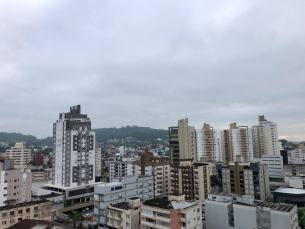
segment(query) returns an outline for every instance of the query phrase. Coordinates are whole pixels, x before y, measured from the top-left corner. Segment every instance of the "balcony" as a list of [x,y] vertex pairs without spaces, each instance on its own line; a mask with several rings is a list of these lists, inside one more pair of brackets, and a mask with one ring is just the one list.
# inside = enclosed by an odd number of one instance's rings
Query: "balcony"
[[144,221],[144,220],[140,222],[142,223],[142,224],[146,226],[153,227],[155,228],[156,226],[157,225],[153,222],[152,222]]

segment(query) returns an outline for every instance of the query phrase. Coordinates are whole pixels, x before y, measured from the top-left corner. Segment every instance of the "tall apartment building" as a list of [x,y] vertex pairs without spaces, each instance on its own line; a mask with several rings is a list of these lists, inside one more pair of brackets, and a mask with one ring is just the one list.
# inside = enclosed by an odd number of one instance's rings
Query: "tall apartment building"
[[135,161],[132,162],[133,166],[133,174],[137,176],[138,175],[146,175],[153,176],[154,180],[154,196],[166,195],[171,193],[171,172],[170,163],[168,157],[156,157],[150,152],[147,151],[141,154],[141,160]]
[[11,149],[7,149],[6,152],[6,158],[9,159],[14,159],[14,168],[17,169],[27,168],[28,166],[28,164],[31,160],[31,149],[27,149],[25,148],[25,144],[22,142],[18,143],[16,143],[14,147],[11,147]]
[[184,195],[178,194],[177,195],[173,195],[158,197],[143,201],[141,205],[140,226],[141,229],[155,228],[160,229],[180,228],[187,229],[202,229],[202,224],[201,205],[199,201],[187,201],[184,199]]
[[74,187],[84,185],[93,184],[95,180],[95,132],[91,131],[91,122],[87,115],[81,114],[81,105],[70,107],[70,112],[66,113],[60,113],[57,122],[53,124],[53,159],[52,184],[60,186],[70,187],[70,186]]
[[95,179],[97,182],[101,181],[101,172],[102,168],[101,161],[101,147],[100,149],[99,144],[100,143],[96,142],[95,153]]
[[259,117],[259,125],[256,125],[252,126],[253,136],[253,142],[254,142],[253,146],[254,156],[256,157],[260,157],[263,155],[280,155],[280,151],[278,141],[277,124],[272,122],[265,119],[264,115],[260,116]]
[[284,178],[283,159],[284,158],[280,155],[262,155],[262,158],[253,158],[252,157],[251,162],[259,162],[263,164],[267,164],[268,165],[268,169],[269,177],[272,178],[278,178],[280,179]]
[[[123,177],[132,175],[131,173],[132,169],[131,168],[132,166],[133,165],[128,162],[120,161],[113,161],[109,162],[109,182],[111,182],[117,177]],[[130,169],[127,168],[130,167]]]
[[52,202],[44,200],[41,200],[37,201],[33,201],[21,203],[17,205],[12,205],[0,207],[0,214],[1,218],[0,225],[0,229],[6,229],[15,224],[25,219],[33,219],[46,220],[50,221],[51,219],[51,212],[52,208],[51,203]]
[[[205,203],[206,225],[206,229],[230,229],[234,228],[239,229],[254,228],[261,229],[265,228],[274,229],[298,229],[298,221],[297,206],[289,204],[277,204],[269,202],[254,201],[252,196],[241,196],[222,193],[217,193],[215,194],[209,194],[209,198]],[[215,217],[220,215],[220,218]]]
[[196,145],[195,128],[192,126],[188,126],[188,119],[186,118],[187,119],[182,119],[178,121],[178,126],[173,127],[169,127],[169,145],[171,164],[179,165],[180,161],[181,160],[190,159],[195,160],[196,158]]
[[196,135],[197,155],[197,161],[201,161],[214,162],[219,161],[221,160],[219,152],[219,145],[218,134],[217,130],[212,127],[208,124],[204,123],[203,128],[201,129],[196,129]]
[[235,162],[221,165],[216,165],[216,169],[218,170],[219,191],[228,193],[232,193],[242,195],[248,195],[253,197],[258,200],[266,201],[271,199],[269,180],[268,165],[259,163],[239,163]]
[[191,163],[191,160],[188,161],[181,161],[181,165],[172,165],[171,169],[172,189],[172,193],[181,193],[185,195],[185,200],[192,200],[194,199],[202,202],[202,204],[210,191],[210,171],[209,173],[210,168],[209,164],[205,163]]
[[128,202],[122,202],[114,204],[110,204],[108,207],[109,214],[108,212],[107,217],[107,226],[112,227],[110,228],[133,229],[139,229],[140,227],[139,221],[140,219],[139,214],[140,216],[140,208],[141,202],[140,198],[136,197],[132,197],[134,198],[129,198]]
[[94,220],[98,222],[99,226],[103,227],[107,227],[107,214],[109,213],[108,206],[111,204],[115,204],[128,201],[128,199],[137,197],[143,200],[153,197],[154,190],[153,189],[153,176],[131,176],[127,177],[118,178],[114,179],[114,181],[110,183],[106,183],[94,186]]
[[246,126],[237,126],[236,122],[232,124],[230,124],[230,129],[226,130],[222,130],[220,133],[220,143],[221,145],[220,150],[220,154],[223,155],[223,161],[236,161],[236,157],[239,156],[243,157],[244,161],[249,161],[253,156],[252,134],[252,130]]

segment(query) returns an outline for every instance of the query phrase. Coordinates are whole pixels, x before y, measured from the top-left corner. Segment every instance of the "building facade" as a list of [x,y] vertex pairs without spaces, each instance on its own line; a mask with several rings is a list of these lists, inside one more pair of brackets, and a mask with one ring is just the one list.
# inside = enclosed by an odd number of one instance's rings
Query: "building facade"
[[91,122],[87,115],[81,114],[81,109],[80,104],[76,106],[70,107],[70,112],[66,113],[60,113],[59,118],[56,123],[53,124],[53,160],[52,164],[53,168],[52,175],[52,184],[66,187],[93,184],[95,180],[95,132],[91,131]]
[[216,165],[216,169],[218,170],[218,185],[219,191],[228,193],[232,193],[242,195],[248,195],[253,197],[258,200],[266,201],[271,199],[269,180],[268,165],[259,163],[239,163],[235,162],[221,165]]
[[187,119],[182,119],[178,121],[178,126],[174,127],[169,127],[169,144],[170,156],[171,164],[179,165],[180,161],[181,160],[190,159],[195,160],[196,158],[196,145],[195,128],[192,126],[188,126],[188,119],[186,118]]
[[142,229],[148,229],[152,228],[161,229],[179,228],[190,229],[195,229],[193,228],[202,229],[202,224],[201,205],[199,201],[184,201],[184,195],[178,194],[180,195],[172,195],[159,197],[151,199],[145,201],[141,204],[140,227]]
[[253,142],[255,142],[254,147],[254,155],[259,158],[263,155],[280,155],[280,150],[278,140],[277,124],[272,122],[265,119],[264,115],[260,116],[259,117],[259,125],[256,125],[252,126],[253,132]]
[[22,142],[18,142],[20,143],[16,143],[14,147],[11,147],[11,149],[7,149],[6,152],[6,158],[9,159],[14,159],[14,168],[17,169],[27,168],[28,166],[28,164],[31,160],[31,149],[27,149],[25,148],[25,144]]
[[113,161],[109,162],[109,182],[111,182],[113,181],[115,177],[123,177],[132,175],[131,172],[132,172],[130,168],[129,170],[128,167],[132,168],[131,167],[133,166],[128,162],[120,161]]
[[210,186],[210,168],[209,164],[205,163],[191,163],[191,159],[190,161],[181,161],[181,165],[172,165],[171,169],[172,189],[172,193],[180,193],[185,195],[185,200],[191,200],[195,199],[203,203],[205,199],[210,191],[211,187]]
[[13,205],[0,207],[0,214],[1,218],[0,229],[5,229],[23,220],[24,219],[32,219],[51,220],[51,202],[46,200],[42,200],[38,201],[33,201],[17,204],[19,205]]
[[214,162],[220,161],[221,160],[219,150],[219,146],[218,131],[212,127],[208,124],[204,123],[203,128],[201,129],[196,129],[196,136],[197,156],[197,161]]
[[140,198],[135,197],[133,198],[129,198],[128,202],[123,202],[115,204],[110,204],[108,207],[107,222],[107,226],[112,227],[110,228],[125,229],[139,229],[140,227],[139,221],[140,205],[141,203]]
[[147,199],[152,198],[154,193],[153,186],[153,176],[130,176],[128,177],[123,177],[115,179],[110,183],[106,183],[94,186],[94,220],[97,221],[100,227],[107,227],[107,215],[109,212],[107,207],[111,204],[115,204],[128,201],[128,199],[137,197],[143,200]]
[[[239,196],[222,193],[217,193],[215,194],[209,194],[209,197],[205,204],[206,224],[206,229],[216,229],[214,228],[228,229],[237,228],[235,229],[256,228],[285,229],[298,229],[298,223],[297,206],[289,204],[277,204],[268,202],[254,201],[252,196]],[[219,220],[215,219],[215,216],[222,216]]]
[[251,162],[259,162],[263,164],[267,164],[268,166],[269,177],[272,178],[278,178],[280,179],[284,178],[283,159],[284,158],[280,155],[262,155],[262,158],[253,158],[252,157]]
[[138,175],[144,175],[153,176],[154,180],[154,196],[159,196],[166,195],[171,193],[171,172],[170,163],[168,157],[156,157],[150,152],[147,151],[141,154],[141,160],[135,161],[132,162],[133,168],[133,174],[137,176]]

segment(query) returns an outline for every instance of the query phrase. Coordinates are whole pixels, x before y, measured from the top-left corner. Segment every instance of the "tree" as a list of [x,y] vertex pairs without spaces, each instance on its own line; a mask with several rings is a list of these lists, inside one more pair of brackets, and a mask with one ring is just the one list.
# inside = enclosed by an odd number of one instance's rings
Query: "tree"
[[69,221],[70,221],[74,228],[76,228],[78,221],[78,215],[80,215],[76,212],[74,211],[70,212],[73,214],[69,214],[68,217]]
[[211,175],[210,177],[212,187],[213,186],[218,186],[218,179],[217,175]]
[[79,227],[79,229],[82,229],[83,227],[84,220],[85,221],[89,221],[89,217],[85,217],[84,215],[80,214],[78,214],[77,219]]

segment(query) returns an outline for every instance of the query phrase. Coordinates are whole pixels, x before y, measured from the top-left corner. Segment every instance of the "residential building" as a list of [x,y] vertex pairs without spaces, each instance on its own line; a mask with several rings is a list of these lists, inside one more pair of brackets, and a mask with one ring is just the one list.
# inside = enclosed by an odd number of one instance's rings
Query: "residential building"
[[154,196],[166,195],[171,193],[171,171],[169,159],[168,157],[156,157],[150,152],[147,151],[141,154],[141,160],[134,161],[132,162],[133,168],[133,174],[137,176],[138,175],[144,175],[153,176],[154,182]]
[[94,201],[93,203],[94,195],[94,186],[97,185],[102,184],[102,182],[98,182],[100,183],[96,183],[88,185],[83,185],[75,187],[68,187],[55,185],[51,184],[47,184],[45,185],[37,191],[37,196],[50,194],[55,193],[64,195],[64,208],[58,210],[58,212],[64,213],[72,211],[81,211],[86,209],[87,208],[93,210]]
[[100,149],[99,144],[100,143],[96,142],[95,151],[95,179],[97,182],[101,181],[101,171],[102,167],[101,162],[101,147]]
[[303,188],[299,189],[295,188],[283,188],[281,187],[273,192],[273,202],[276,203],[287,203],[297,205],[298,208],[304,208],[305,206],[305,191]]
[[51,202],[46,200],[41,200],[39,201],[33,201],[21,203],[16,205],[12,205],[0,207],[0,214],[1,218],[0,229],[5,229],[25,219],[29,219],[46,220],[50,221],[51,219]]
[[237,126],[236,122],[231,124],[230,125],[230,129],[226,130],[222,130],[220,133],[220,146],[221,144],[220,150],[220,154],[223,155],[223,161],[236,161],[236,156],[240,156],[242,157],[244,161],[249,161],[253,156],[252,129],[247,126]]
[[259,158],[263,155],[280,155],[280,150],[278,141],[277,124],[272,122],[265,119],[264,115],[260,116],[259,117],[259,125],[256,125],[252,126],[253,132],[253,137],[255,144],[253,145],[254,149],[253,149],[255,157]]
[[158,229],[174,228],[195,229],[193,228],[201,229],[202,227],[201,203],[198,201],[187,201],[184,199],[184,195],[179,194],[173,195],[158,197],[150,199],[143,201],[141,205],[140,226],[141,229],[155,228]]
[[188,161],[181,161],[181,165],[172,165],[171,169],[172,189],[172,193],[180,193],[185,195],[185,200],[193,200],[193,199],[201,201],[202,204],[210,191],[210,168],[209,164],[205,163],[191,163],[192,159]]
[[[110,162],[109,163],[109,182],[112,182],[115,177],[123,177],[132,175],[132,169],[131,171],[132,165],[132,164],[128,162],[120,161],[112,161]],[[130,167],[130,169],[127,168]]]
[[94,186],[94,220],[97,221],[100,227],[107,227],[107,215],[109,212],[107,208],[111,204],[115,204],[128,201],[128,199],[135,197],[140,198],[143,200],[153,197],[154,190],[153,189],[153,176],[130,176],[128,177],[122,177],[114,179],[112,183],[105,183]]
[[192,126],[188,126],[188,119],[186,118],[187,119],[182,119],[178,121],[178,126],[173,127],[169,127],[169,144],[170,156],[171,164],[178,165],[179,165],[180,161],[181,160],[190,159],[195,160],[196,158],[196,145],[195,128]]
[[53,156],[52,169],[53,167],[52,176],[52,184],[60,186],[70,187],[76,187],[82,185],[87,185],[95,183],[95,132],[91,131],[91,122],[87,115],[81,114],[81,105],[76,106],[70,107],[70,112],[66,113],[60,113],[57,122],[53,124]]
[[52,206],[52,211],[57,211],[55,210],[63,209],[65,206],[65,194],[58,193],[52,192],[51,194],[39,195],[32,195],[32,201],[43,200],[47,200],[51,202]]
[[295,177],[298,176],[302,176],[300,175],[305,174],[305,164],[287,164],[289,165],[284,165],[284,176],[291,176],[289,177],[293,176]]
[[295,177],[296,176],[289,177],[291,176],[285,176],[285,183],[288,184],[289,187],[294,188],[305,189],[305,174],[299,174],[299,176]]
[[6,152],[6,158],[9,159],[14,159],[14,168],[17,169],[27,168],[28,166],[28,164],[31,160],[31,149],[27,149],[25,148],[25,144],[22,142],[18,142],[20,143],[16,143],[14,147],[11,147],[11,149],[7,149]]
[[52,169],[32,169],[31,172],[32,172],[32,176],[33,180],[46,179],[52,179]]
[[108,209],[109,213],[107,215],[107,226],[112,227],[110,228],[125,229],[138,229],[140,228],[139,221],[140,210],[140,206],[141,202],[139,197],[134,197],[128,199],[128,202],[122,202],[114,204],[109,204]]
[[220,133],[220,141],[219,139],[220,145],[220,154],[222,159],[221,160],[222,162],[226,162],[233,161],[233,155],[231,153],[231,149],[230,134],[230,130],[226,129],[228,130],[221,130]]
[[23,220],[9,227],[8,229],[21,229],[19,228],[26,229],[39,229],[37,228],[46,229],[64,229],[65,227],[64,225],[54,222],[55,221],[39,220],[27,219],[23,219]]
[[262,155],[262,158],[253,158],[252,157],[251,162],[259,162],[263,164],[267,164],[268,166],[269,177],[272,178],[278,178],[280,179],[284,178],[283,159],[284,158],[280,155]]
[[282,156],[283,160],[283,165],[288,165],[289,163],[288,154],[287,150],[280,150],[280,155]]
[[43,164],[43,157],[41,151],[37,151],[35,152],[34,153],[33,158],[33,162],[35,166],[42,166]]
[[[206,229],[230,229],[234,228],[239,229],[265,228],[276,229],[298,229],[298,221],[297,206],[289,204],[279,204],[268,202],[256,201],[250,196],[241,196],[224,193],[217,193],[213,194],[209,194],[209,198],[205,203]],[[220,216],[220,218],[215,218],[215,216]]]
[[240,163],[234,162],[230,163],[221,165],[216,165],[216,169],[218,170],[218,179],[219,191],[228,193],[232,193],[242,195],[248,195],[253,197],[258,200],[266,201],[271,199],[269,180],[268,165],[259,163]]
[[208,124],[204,123],[204,124],[202,129],[196,129],[196,135],[197,155],[197,161],[212,162],[216,162],[221,160],[219,150],[219,146],[218,131],[212,127]]
[[19,203],[32,200],[31,199],[31,194],[32,176],[31,172],[27,170],[21,169],[13,169],[3,170],[5,166],[3,165],[5,164],[0,163],[0,206],[4,206],[8,200],[13,200],[17,203]]

